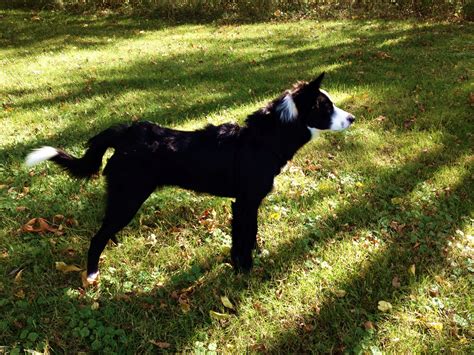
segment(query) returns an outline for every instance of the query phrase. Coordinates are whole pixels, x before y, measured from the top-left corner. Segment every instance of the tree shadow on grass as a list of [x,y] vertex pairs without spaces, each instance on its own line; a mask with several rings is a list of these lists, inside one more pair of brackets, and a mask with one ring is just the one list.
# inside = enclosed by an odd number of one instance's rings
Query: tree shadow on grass
[[0,23],[0,30],[2,34],[0,41],[4,49],[18,51],[18,55],[11,54],[11,58],[21,58],[25,52],[61,52],[66,47],[75,47],[81,49],[94,48],[101,46],[109,45],[112,38],[119,38],[126,39],[135,37],[140,34],[139,31],[160,30],[174,27],[173,23],[143,18],[127,18],[116,16],[88,16],[66,15],[62,13],[44,12],[40,14],[23,11],[7,11],[2,17]]
[[[396,52],[405,49],[407,43],[417,38],[432,38],[431,30],[446,35],[437,39],[434,47],[442,49],[447,46],[454,37],[449,26],[438,25],[425,28],[357,34],[349,43],[300,49],[288,45],[288,41],[307,46],[308,42],[294,34],[274,47],[280,50],[264,58],[250,61],[248,57],[215,55],[193,50],[165,59],[160,57],[136,60],[124,69],[99,69],[94,78],[84,78],[83,83],[72,83],[53,87],[56,93],[46,98],[29,100],[28,96],[40,92],[47,92],[47,86],[25,93],[21,89],[8,91],[9,96],[18,96],[17,110],[36,110],[47,107],[56,109],[68,104],[68,119],[64,119],[65,127],[54,137],[33,136],[29,140],[4,146],[0,155],[3,161],[20,159],[31,149],[43,144],[63,146],[85,141],[93,134],[115,123],[129,120],[133,117],[166,125],[174,125],[185,121],[196,120],[229,107],[237,107],[278,93],[277,82],[287,85],[302,77],[309,79],[316,74],[314,68],[338,63],[336,68],[329,71],[327,85],[335,87],[366,85],[372,88],[384,88],[386,93],[390,87],[409,95],[413,89],[412,81],[404,82],[404,78],[419,70],[418,49],[405,50],[403,59],[408,63],[403,66],[404,71],[397,76],[398,83],[387,82],[387,77],[366,73],[361,78],[358,71],[370,69],[364,64],[372,60],[378,66],[377,74],[383,66],[390,70],[399,67],[401,58],[381,59],[376,56],[379,46],[388,41],[403,38],[393,44],[385,45],[384,50]],[[132,104],[131,108],[137,111],[125,115],[121,101],[121,96],[137,92],[143,96]],[[252,48],[255,44],[255,38],[237,40],[242,48]],[[379,95],[381,101],[388,100],[384,105],[397,104],[395,99],[388,93]],[[87,114],[82,112],[82,105],[73,106],[75,102],[87,102]],[[199,92],[207,92],[214,89],[216,94],[199,97]],[[407,117],[400,118],[396,124],[400,127]],[[365,115],[359,106],[354,113]],[[428,80],[425,85],[439,84]],[[446,127],[455,130],[455,124]],[[367,48],[360,51],[362,44]],[[93,123],[85,125],[85,121]],[[194,97],[190,103],[189,97]],[[280,90],[286,89],[281,85]]]

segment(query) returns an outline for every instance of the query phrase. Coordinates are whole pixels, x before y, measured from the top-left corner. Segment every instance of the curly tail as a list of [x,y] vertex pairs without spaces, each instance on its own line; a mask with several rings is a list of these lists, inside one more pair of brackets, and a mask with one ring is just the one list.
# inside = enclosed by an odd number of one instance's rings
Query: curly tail
[[84,156],[79,159],[59,149],[47,146],[39,148],[31,152],[25,159],[25,164],[30,167],[46,160],[50,160],[57,164],[73,176],[79,178],[88,178],[99,171],[102,163],[102,158],[108,148],[113,146],[114,148],[128,126],[126,125],[119,125],[107,129],[90,139],[87,144],[88,148]]

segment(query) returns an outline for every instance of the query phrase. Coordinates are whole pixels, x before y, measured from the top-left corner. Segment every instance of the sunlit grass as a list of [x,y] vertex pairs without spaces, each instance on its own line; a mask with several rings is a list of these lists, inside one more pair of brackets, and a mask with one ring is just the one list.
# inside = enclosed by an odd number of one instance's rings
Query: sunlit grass
[[[5,12],[2,20],[0,88],[1,112],[0,192],[1,196],[0,263],[5,278],[0,283],[1,300],[0,345],[13,349],[48,349],[54,352],[157,352],[162,346],[172,352],[190,351],[303,353],[308,352],[467,352],[472,341],[472,275],[473,269],[472,162],[471,77],[472,55],[465,44],[472,41],[472,28],[467,24],[361,21],[262,23],[242,25],[210,25],[166,24],[156,20],[91,17],[73,17],[44,13],[34,22],[27,13]],[[121,246],[106,248],[101,263],[102,279],[98,288],[82,289],[79,273],[64,274],[54,268],[56,260],[84,266],[87,247],[103,216],[104,179],[75,182],[50,163],[27,170],[21,163],[29,150],[41,145],[54,145],[80,156],[89,137],[112,124],[145,119],[179,129],[196,129],[210,123],[238,122],[299,80],[308,80],[323,71],[328,72],[324,85],[338,105],[358,116],[357,124],[345,133],[326,133],[303,148],[275,180],[275,189],[262,204],[254,272],[237,276],[228,265],[230,241],[230,201],[171,188],[160,190],[150,197],[132,223],[120,233]],[[62,235],[23,233],[20,228],[31,218],[44,217],[51,223],[56,214],[77,220],[77,224],[61,223]],[[378,310],[378,301],[388,301],[393,307],[389,313]],[[221,296],[227,296],[236,309],[231,310],[222,305]]]

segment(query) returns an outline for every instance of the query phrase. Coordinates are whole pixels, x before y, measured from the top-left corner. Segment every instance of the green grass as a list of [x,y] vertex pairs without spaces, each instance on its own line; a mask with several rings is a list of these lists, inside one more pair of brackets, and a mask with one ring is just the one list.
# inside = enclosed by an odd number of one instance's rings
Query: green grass
[[[54,353],[103,352],[180,352],[271,353],[332,352],[378,353],[472,352],[474,316],[473,199],[473,25],[466,23],[383,21],[292,22],[233,25],[169,24],[154,20],[101,17],[81,17],[8,11],[0,14],[0,99],[2,103],[0,141],[0,274],[0,347],[11,354],[24,349],[45,350]],[[103,209],[103,178],[80,182],[71,179],[50,163],[27,169],[21,163],[31,149],[45,144],[60,147],[81,155],[86,139],[113,123],[146,120],[188,130],[210,123],[239,121],[298,80],[308,80],[326,70],[325,86],[340,106],[358,116],[357,124],[345,133],[325,135],[303,148],[276,181],[275,191],[266,199],[259,213],[259,251],[255,257],[255,270],[248,276],[235,274],[227,264],[230,241],[230,201],[170,188],[155,192],[132,222],[118,237],[124,242],[103,252],[101,285],[83,290],[78,272],[64,274],[54,268],[57,261],[84,266],[89,240],[100,225]],[[41,217],[51,222],[57,213],[78,221],[77,225],[58,221],[62,234],[21,232],[21,227],[32,218]],[[394,307],[387,313],[377,309],[381,299]],[[227,296],[236,310],[225,309],[220,297]]]

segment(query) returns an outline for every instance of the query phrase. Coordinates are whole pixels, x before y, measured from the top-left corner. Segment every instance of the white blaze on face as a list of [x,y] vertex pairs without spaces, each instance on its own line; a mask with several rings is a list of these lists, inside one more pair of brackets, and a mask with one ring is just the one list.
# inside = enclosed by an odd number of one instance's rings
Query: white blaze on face
[[331,123],[330,130],[339,131],[339,130],[343,130],[349,127],[352,122],[348,119],[353,116],[349,113],[333,105],[334,107],[334,111],[331,117]]
[[330,130],[337,131],[343,130],[347,128],[351,125],[354,120],[354,116],[351,114],[341,109],[334,105],[333,101],[328,92],[320,88],[320,92],[324,94],[333,104],[334,111],[331,117],[331,125],[329,128]]
[[329,93],[323,89],[319,89],[319,91],[325,95],[332,103],[333,101]]

